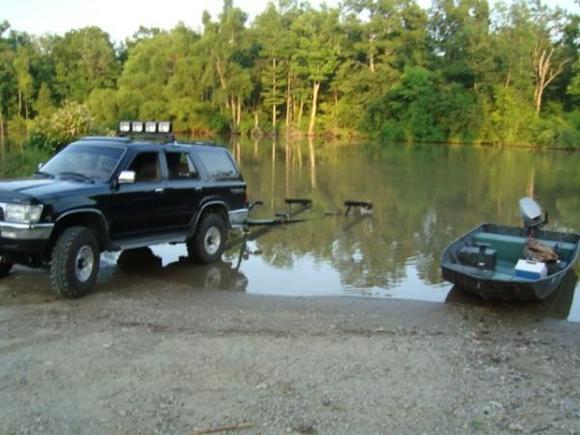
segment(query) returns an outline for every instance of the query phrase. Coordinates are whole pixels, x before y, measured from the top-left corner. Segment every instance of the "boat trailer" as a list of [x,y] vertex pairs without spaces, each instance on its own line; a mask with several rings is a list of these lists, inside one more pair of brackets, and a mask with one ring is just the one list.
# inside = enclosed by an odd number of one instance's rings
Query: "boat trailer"
[[[330,216],[342,215],[339,211],[326,212],[321,216],[306,218],[297,217],[310,210],[313,203],[311,199],[301,198],[286,198],[284,201],[287,209],[283,212],[275,212],[273,218],[260,219],[248,218],[243,227],[244,235],[229,242],[226,249],[231,249],[237,246],[241,246],[238,268],[242,258],[248,254],[246,248],[247,242],[256,240],[274,229],[275,227],[321,219]],[[359,210],[359,215],[356,220],[345,225],[342,231],[346,231],[353,227],[372,214],[373,208],[373,203],[362,201],[347,200],[342,204],[346,209],[344,216],[350,216],[353,210]],[[248,207],[249,211],[263,205],[263,200],[250,203]]]

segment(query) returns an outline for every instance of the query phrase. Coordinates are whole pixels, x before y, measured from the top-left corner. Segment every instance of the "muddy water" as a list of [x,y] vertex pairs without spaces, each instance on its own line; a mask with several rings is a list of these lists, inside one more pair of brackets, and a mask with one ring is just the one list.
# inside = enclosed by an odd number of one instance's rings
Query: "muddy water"
[[[278,211],[285,211],[284,197],[303,197],[313,199],[313,209],[298,216],[305,221],[273,228],[244,243],[234,239],[222,262],[204,268],[184,262],[185,250],[182,246],[158,246],[140,258],[162,270],[166,279],[203,287],[225,289],[257,294],[303,296],[351,296],[406,299],[455,303],[481,303],[440,279],[439,256],[449,242],[484,221],[520,225],[517,202],[521,196],[533,195],[550,214],[550,227],[557,230],[580,231],[580,154],[576,153],[446,146],[374,146],[323,143],[262,141],[258,142],[235,142],[230,147],[240,164],[250,189],[250,200],[264,200],[264,205],[253,214],[257,218],[268,218]],[[547,302],[533,308],[548,316],[580,321],[580,296],[574,297],[575,289],[580,288],[574,276]],[[344,216],[344,200],[370,200],[375,205],[374,214]],[[122,258],[126,265],[135,263],[135,258]]]

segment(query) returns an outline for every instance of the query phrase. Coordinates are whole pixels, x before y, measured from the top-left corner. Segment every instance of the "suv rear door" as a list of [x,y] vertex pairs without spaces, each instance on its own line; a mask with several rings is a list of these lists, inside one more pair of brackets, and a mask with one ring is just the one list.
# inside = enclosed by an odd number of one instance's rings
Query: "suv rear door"
[[177,149],[165,149],[164,155],[167,166],[167,180],[165,184],[165,194],[166,209],[168,220],[166,224],[178,229],[187,227],[191,224],[193,216],[198,209],[203,195],[203,182],[201,178],[200,173],[193,160],[189,150]]

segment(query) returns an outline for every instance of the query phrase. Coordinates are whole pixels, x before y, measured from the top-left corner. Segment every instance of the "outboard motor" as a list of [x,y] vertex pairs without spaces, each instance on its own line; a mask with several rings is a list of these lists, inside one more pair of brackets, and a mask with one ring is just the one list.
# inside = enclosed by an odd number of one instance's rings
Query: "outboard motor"
[[548,221],[548,215],[543,213],[539,204],[529,197],[525,197],[520,199],[519,203],[520,211],[527,234],[532,235],[534,231],[542,228]]

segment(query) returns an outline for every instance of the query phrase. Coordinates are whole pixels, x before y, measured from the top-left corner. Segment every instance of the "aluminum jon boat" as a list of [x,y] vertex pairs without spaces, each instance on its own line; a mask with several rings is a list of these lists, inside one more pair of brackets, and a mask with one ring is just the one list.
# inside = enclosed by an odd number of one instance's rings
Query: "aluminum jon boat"
[[[441,263],[443,279],[454,283],[457,287],[486,299],[515,300],[544,300],[557,289],[567,272],[572,270],[580,252],[580,234],[542,230],[549,219],[543,214],[538,204],[530,198],[521,198],[520,209],[524,222],[523,228],[491,224],[483,224],[470,231],[449,245],[442,254]],[[549,258],[545,261],[533,257],[531,248],[537,248]]]

